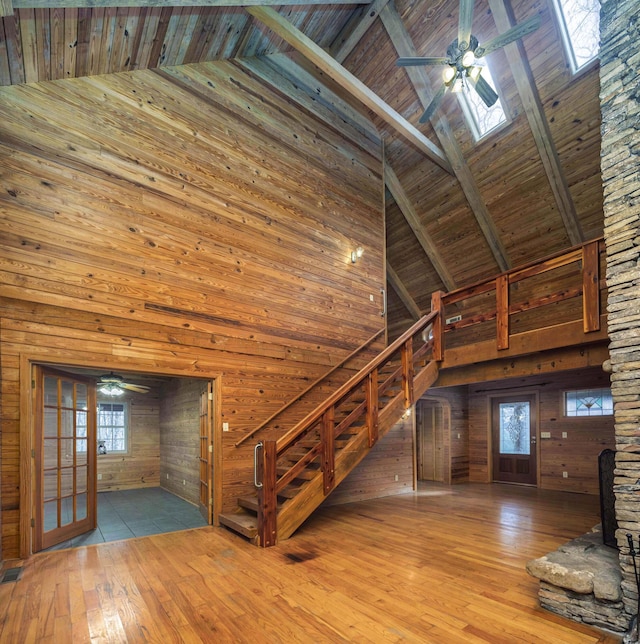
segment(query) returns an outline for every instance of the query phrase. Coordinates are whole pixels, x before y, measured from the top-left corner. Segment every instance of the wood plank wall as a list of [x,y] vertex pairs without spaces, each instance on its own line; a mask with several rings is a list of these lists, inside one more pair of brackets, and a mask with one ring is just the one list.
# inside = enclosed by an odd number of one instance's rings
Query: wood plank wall
[[[221,420],[230,424],[223,436],[224,484],[222,510],[234,507],[236,495],[252,485],[251,445],[236,450],[233,443],[381,328],[379,293],[383,282],[383,230],[381,160],[343,139],[338,130],[315,119],[228,62],[0,88],[0,211],[3,223],[0,233],[0,355],[2,370],[2,558],[16,557],[19,551],[20,409],[20,356],[61,365],[96,366],[157,374],[222,378]],[[365,247],[363,259],[353,266],[348,257],[355,244]]]
[[409,417],[396,424],[372,449],[365,459],[359,464],[324,502],[325,505],[334,505],[412,492],[413,488],[413,418]]
[[[97,485],[98,492],[130,489],[146,487],[156,487],[160,485],[160,433],[159,429],[160,407],[158,398],[151,391],[146,395],[126,393],[124,397],[118,398],[118,402],[123,401],[129,404],[129,450],[127,454],[115,454],[97,455],[97,470],[99,478]],[[98,396],[98,402],[113,402],[113,398],[107,399]]]
[[[539,488],[594,494],[598,494],[598,480],[597,457],[600,451],[606,448],[614,448],[613,416],[567,418],[563,414],[563,391],[568,390],[609,387],[609,377],[598,367],[581,370],[543,375],[525,379],[488,382],[469,386],[469,448],[470,456],[469,479],[473,482],[488,482],[492,479],[489,464],[490,399],[495,396],[516,394],[520,392],[537,392],[539,407],[539,432],[550,432],[551,439],[539,439],[539,463],[540,475]],[[568,478],[563,478],[563,471],[568,472]],[[564,431],[568,434],[566,439],[561,436]]]
[[206,390],[206,382],[191,379],[173,378],[166,383],[163,389],[160,405],[160,486],[192,503],[197,504],[199,500],[199,471],[198,460],[200,453],[199,401],[201,393]]

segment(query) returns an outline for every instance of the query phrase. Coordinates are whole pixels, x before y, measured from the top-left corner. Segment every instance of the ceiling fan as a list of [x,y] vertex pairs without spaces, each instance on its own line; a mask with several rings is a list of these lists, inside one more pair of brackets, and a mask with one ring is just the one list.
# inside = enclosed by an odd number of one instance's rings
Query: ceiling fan
[[541,21],[538,14],[514,26],[480,47],[477,39],[471,32],[474,7],[474,0],[460,0],[460,11],[457,37],[447,48],[446,57],[399,57],[396,63],[399,66],[446,65],[443,74],[444,82],[418,121],[423,123],[430,119],[448,91],[460,91],[467,82],[473,87],[487,107],[491,107],[499,97],[491,86],[481,75],[482,67],[478,64],[477,60],[539,28]]
[[124,382],[123,377],[112,372],[111,373],[100,376],[98,382],[98,391],[106,395],[117,396],[124,394],[125,390],[146,394],[151,389],[148,386]]

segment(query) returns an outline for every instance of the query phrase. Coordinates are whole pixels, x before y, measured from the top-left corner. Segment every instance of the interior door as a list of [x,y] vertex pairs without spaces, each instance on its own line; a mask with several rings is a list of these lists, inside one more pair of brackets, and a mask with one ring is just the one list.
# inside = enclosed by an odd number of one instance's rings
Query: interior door
[[431,401],[420,401],[417,410],[417,450],[418,460],[417,467],[419,480],[444,482],[444,421],[442,404]]
[[199,461],[200,495],[199,508],[202,515],[209,524],[212,524],[213,512],[213,498],[212,494],[213,486],[213,452],[212,431],[213,383],[209,382],[205,391],[201,394],[200,401],[200,452]]
[[492,406],[493,480],[497,482],[515,483],[533,485],[537,485],[537,462],[536,453],[537,431],[536,398],[530,395],[492,399]]
[[96,528],[97,523],[96,504],[96,393],[93,381],[78,376],[36,366],[35,442],[34,457],[35,463],[36,493],[34,513],[34,551],[42,550]]

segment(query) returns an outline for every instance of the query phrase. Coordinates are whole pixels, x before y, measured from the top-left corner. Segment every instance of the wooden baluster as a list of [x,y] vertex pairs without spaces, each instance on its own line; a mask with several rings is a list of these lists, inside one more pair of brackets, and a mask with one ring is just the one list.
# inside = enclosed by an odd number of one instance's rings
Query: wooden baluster
[[323,415],[321,428],[323,448],[322,457],[323,483],[324,494],[327,495],[335,486],[335,407],[331,406]]
[[507,275],[502,275],[496,278],[496,324],[497,346],[498,350],[509,348],[509,280]]
[[404,396],[405,410],[412,406],[414,401],[413,382],[414,371],[413,362],[413,338],[409,338],[403,345],[401,349],[402,373],[402,384]]
[[586,333],[600,330],[600,290],[599,286],[600,276],[599,253],[599,241],[597,240],[584,245],[582,251],[582,271],[583,293],[583,331]]
[[442,361],[444,357],[444,308],[442,299],[444,294],[442,291],[437,291],[432,293],[431,306],[431,311],[436,311],[438,313],[433,322],[432,330],[433,336],[433,358],[437,361]]
[[262,485],[258,490],[258,525],[260,544],[263,548],[277,544],[277,522],[276,467],[277,456],[276,441],[265,441],[262,451],[261,465],[259,475]]
[[377,442],[379,433],[378,416],[378,369],[374,369],[369,375],[367,379],[366,390],[366,412],[368,435],[369,447],[371,447]]

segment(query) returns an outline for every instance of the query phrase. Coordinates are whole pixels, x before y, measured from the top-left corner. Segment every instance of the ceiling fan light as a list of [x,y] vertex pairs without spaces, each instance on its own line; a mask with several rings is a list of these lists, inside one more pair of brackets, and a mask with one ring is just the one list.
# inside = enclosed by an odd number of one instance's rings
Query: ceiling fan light
[[109,396],[119,396],[125,394],[122,388],[115,384],[108,383],[103,385],[98,389],[99,393]]
[[456,74],[456,72],[455,68],[448,66],[443,71],[443,76],[444,82],[448,84],[449,83],[453,80]]
[[468,72],[468,74],[472,79],[477,80],[482,70],[482,66],[477,65],[472,67],[471,68]]
[[454,93],[459,93],[463,91],[464,87],[462,78],[458,77],[457,77],[454,83],[451,91]]
[[469,50],[464,53],[461,60],[463,67],[467,68],[471,67],[474,63],[475,61],[475,57],[473,51]]

